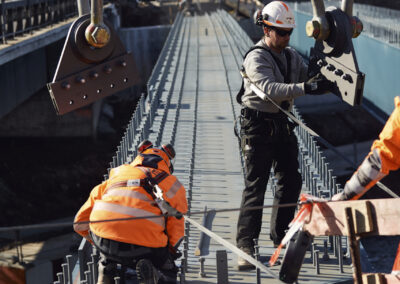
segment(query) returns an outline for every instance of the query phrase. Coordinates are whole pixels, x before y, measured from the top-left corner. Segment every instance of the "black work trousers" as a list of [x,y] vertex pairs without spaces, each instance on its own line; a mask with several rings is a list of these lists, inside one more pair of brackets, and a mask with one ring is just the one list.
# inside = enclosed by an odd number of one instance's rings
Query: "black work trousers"
[[170,253],[167,247],[155,248],[146,247],[125,243],[103,238],[91,233],[91,236],[96,247],[100,250],[99,271],[99,275],[98,284],[109,284],[114,283],[114,277],[117,276],[117,264],[121,264],[134,270],[136,269],[136,263],[141,259],[147,259],[151,261],[156,269],[157,268],[160,274],[161,278],[158,282],[160,284],[169,284],[176,283],[177,274],[178,270]]
[[[298,170],[299,165],[298,160],[298,149],[297,138],[293,132],[294,124],[285,118],[273,119],[264,118],[246,117],[241,116],[241,147],[243,152],[245,163],[245,188],[242,195],[241,208],[245,208],[257,206],[263,206],[265,193],[271,168],[273,168],[275,177],[277,180],[277,186],[273,202],[273,205],[278,205],[297,202],[300,194],[302,183],[301,176]],[[240,212],[237,227],[237,236],[236,238],[238,247],[254,247],[253,239],[258,238],[261,230],[262,214],[262,210],[246,210]],[[289,207],[287,208],[272,208],[270,224],[270,237],[274,244],[279,244],[284,236],[289,223],[293,219],[295,211],[295,207]]]

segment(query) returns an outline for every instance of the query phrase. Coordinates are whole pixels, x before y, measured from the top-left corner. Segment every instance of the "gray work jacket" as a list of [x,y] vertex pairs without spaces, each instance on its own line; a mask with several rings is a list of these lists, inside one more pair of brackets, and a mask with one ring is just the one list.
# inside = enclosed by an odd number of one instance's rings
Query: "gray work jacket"
[[[277,64],[271,54],[265,50],[261,49],[255,49],[248,54],[243,63],[243,66],[248,77],[251,81],[274,101],[280,105],[284,101],[289,101],[291,110],[294,100],[294,98],[305,95],[303,82],[307,80],[307,66],[295,49],[288,47],[291,57],[290,82],[294,82],[288,84],[284,83],[284,77],[281,73]],[[250,88],[250,83],[245,79],[244,89],[245,89],[242,99],[242,104],[249,108],[265,112],[276,113],[280,110],[270,102],[261,100]],[[284,52],[279,54],[271,50],[277,59],[282,62],[282,66],[286,68],[287,64]],[[265,43],[263,37],[256,45],[270,49]]]

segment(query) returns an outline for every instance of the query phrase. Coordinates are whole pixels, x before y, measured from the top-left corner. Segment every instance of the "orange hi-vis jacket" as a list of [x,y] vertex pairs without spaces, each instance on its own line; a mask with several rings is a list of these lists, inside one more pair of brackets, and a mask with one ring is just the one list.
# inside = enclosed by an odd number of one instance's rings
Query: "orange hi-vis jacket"
[[371,151],[357,170],[347,182],[343,193],[344,195],[344,199],[358,199],[367,191],[391,171],[396,170],[400,168],[400,97],[395,97],[395,108],[385,125],[379,136],[379,140],[375,140],[371,148]]
[[125,164],[111,170],[109,179],[97,186],[92,190],[88,199],[78,212],[74,222],[97,221],[122,218],[156,216],[161,217],[130,220],[79,224],[74,224],[74,230],[81,235],[89,239],[89,231],[100,237],[117,241],[148,247],[158,248],[167,246],[168,241],[170,246],[175,246],[184,235],[184,218],[179,220],[174,217],[170,217],[166,220],[161,211],[151,196],[142,185],[146,177],[146,171],[150,172],[152,177],[157,181],[159,186],[164,191],[164,199],[173,207],[182,213],[186,213],[187,209],[186,191],[176,177],[170,174],[167,164],[161,159],[152,167],[148,167],[148,163],[144,162],[148,156],[140,154],[131,164]]

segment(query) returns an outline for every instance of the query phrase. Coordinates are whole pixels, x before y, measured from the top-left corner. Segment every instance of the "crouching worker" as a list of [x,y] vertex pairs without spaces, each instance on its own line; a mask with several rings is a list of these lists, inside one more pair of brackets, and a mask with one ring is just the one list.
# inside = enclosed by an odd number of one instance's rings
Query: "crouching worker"
[[[175,156],[175,150],[170,144],[164,145],[159,149],[153,147],[151,141],[143,141],[139,147],[139,154],[131,164],[122,165],[110,171],[109,179],[94,188],[91,192],[89,198],[78,212],[75,218],[74,230],[94,244],[100,251],[99,271],[98,284],[106,284],[113,283],[117,272],[117,264],[121,264],[136,270],[139,283],[176,283],[177,271],[174,260],[179,257],[177,249],[184,234],[184,220],[180,213],[186,213],[187,209],[186,190],[173,174],[172,160]],[[140,219],[97,222],[103,220],[131,218],[133,217],[141,217]],[[91,223],[79,224],[86,221]],[[171,215],[166,218],[165,213]]]

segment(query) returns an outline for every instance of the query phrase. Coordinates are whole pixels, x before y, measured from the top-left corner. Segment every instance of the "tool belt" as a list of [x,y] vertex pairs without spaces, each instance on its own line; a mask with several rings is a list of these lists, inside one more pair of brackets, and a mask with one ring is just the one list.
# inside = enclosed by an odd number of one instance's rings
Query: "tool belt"
[[244,118],[249,119],[260,120],[280,120],[287,119],[287,117],[284,113],[280,112],[276,113],[272,113],[264,112],[252,109],[246,107],[241,109],[241,114]]
[[[259,125],[261,124],[267,126],[262,128],[265,132],[262,133],[258,132],[254,132],[248,129],[245,134],[241,132],[241,136],[244,135],[242,138],[249,139],[250,136],[255,136],[250,139],[254,141],[259,139],[263,140],[267,136],[272,136],[287,137],[293,135],[293,130],[297,124],[288,119],[288,117],[283,112],[275,113],[271,113],[259,111],[245,107],[241,109],[241,117],[245,118],[249,121],[251,125],[255,124]],[[242,142],[243,139],[239,141],[241,145],[247,145],[249,142]],[[244,120],[242,123],[246,123]]]

